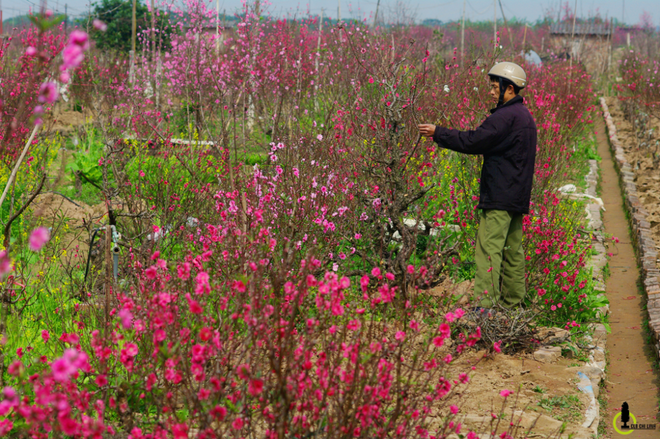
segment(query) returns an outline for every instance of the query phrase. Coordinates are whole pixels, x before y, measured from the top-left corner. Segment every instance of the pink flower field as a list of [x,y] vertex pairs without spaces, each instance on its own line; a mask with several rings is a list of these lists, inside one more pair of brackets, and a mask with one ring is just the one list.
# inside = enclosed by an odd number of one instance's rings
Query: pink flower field
[[[420,136],[417,125],[426,122],[462,130],[475,129],[490,113],[487,71],[496,61],[515,61],[526,67],[530,86],[521,92],[539,130],[531,210],[523,224],[527,294],[522,307],[532,329],[559,327],[580,338],[602,319],[597,309],[607,302],[595,293],[589,261],[593,244],[582,201],[562,196],[556,189],[567,184],[583,185],[594,143],[593,120],[598,116],[595,80],[580,63],[559,58],[561,48],[550,45],[548,26],[502,28],[495,43],[491,31],[472,26],[463,55],[455,27],[373,26],[368,21],[320,21],[318,17],[280,20],[247,6],[239,16],[218,19],[213,3],[187,1],[181,10],[157,4],[137,31],[135,54],[105,45],[119,24],[99,16],[86,27],[65,27],[45,11],[33,14],[30,26],[14,30],[0,45],[0,157],[2,161],[0,215],[4,241],[0,253],[0,339],[0,436],[34,438],[313,438],[431,438],[466,437],[497,431],[497,437],[526,437],[504,414],[517,395],[516,388],[493,388],[492,421],[480,429],[464,426],[461,416],[475,394],[466,391],[479,376],[481,362],[466,359],[525,354],[539,346],[535,338],[490,338],[471,310],[481,299],[457,287],[473,280],[481,156],[458,155]],[[658,89],[639,76],[657,78],[658,60],[627,53],[623,65],[631,66],[618,86],[650,111],[657,107]],[[543,59],[541,67],[525,63],[520,32]]]

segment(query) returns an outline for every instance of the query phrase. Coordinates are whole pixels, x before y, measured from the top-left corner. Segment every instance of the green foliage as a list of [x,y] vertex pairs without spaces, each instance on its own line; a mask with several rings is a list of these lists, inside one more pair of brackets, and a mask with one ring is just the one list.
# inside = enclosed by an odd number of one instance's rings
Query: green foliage
[[[94,31],[90,34],[96,42],[98,48],[126,52],[131,51],[132,29],[132,3],[121,0],[102,0],[94,4],[92,16],[101,20],[107,24],[106,32]],[[156,16],[156,27],[158,31],[158,37],[162,39],[162,47],[169,47],[170,39],[173,29],[168,14],[161,11]],[[151,15],[146,5],[138,1],[136,6],[137,33],[151,28]],[[136,50],[140,50],[142,43],[137,37]]]
[[[174,194],[180,194],[185,197],[185,186],[192,181],[203,184],[216,182],[217,170],[222,167],[221,161],[214,156],[207,154],[198,156],[192,153],[184,153],[149,155],[140,153],[125,168],[130,181],[138,183],[140,187],[150,187],[160,191],[164,190],[161,185],[165,184]],[[190,174],[189,170],[193,170],[194,177]]]
[[547,410],[551,410],[556,407],[561,408],[568,408],[574,405],[579,405],[579,398],[574,395],[564,395],[562,396],[553,397],[545,398],[541,398],[538,404],[541,407]]
[[609,261],[602,269],[603,279],[606,280],[611,276],[611,271],[609,265]]
[[[17,173],[13,186],[9,191],[6,199],[0,209],[0,221],[2,225],[0,229],[0,244],[4,239],[4,223],[10,218],[10,206],[13,215],[22,206],[28,196],[32,194],[38,185],[42,175],[42,170],[50,167],[54,160],[58,150],[62,145],[62,140],[58,134],[49,139],[43,139],[33,146],[30,152],[32,158],[23,161]],[[12,222],[10,242],[21,245],[24,233],[24,228],[28,223],[25,213]],[[4,189],[10,175],[11,169],[5,168],[0,174],[0,192]]]
[[38,14],[30,14],[26,16],[27,20],[41,31],[46,31],[54,27],[59,25],[65,21],[65,15],[58,15],[47,18],[44,14],[40,13]]
[[448,267],[452,277],[458,281],[474,278],[476,269],[474,263],[474,243],[476,239],[477,227],[479,219],[474,208],[477,202],[479,194],[479,184],[477,178],[480,173],[481,157],[470,157],[442,149],[429,153],[429,158],[438,174],[425,179],[424,183],[435,188],[424,200],[419,207],[423,213],[422,218],[433,219],[438,232],[437,240],[447,239],[447,244],[458,243],[458,260]]
[[589,173],[589,160],[595,160],[600,161],[601,159],[597,151],[597,144],[595,136],[592,132],[587,132],[576,140],[573,146],[573,150],[572,159],[573,165],[568,171],[566,183],[573,183],[583,192],[586,188],[587,183],[584,178]]
[[[74,161],[67,165],[67,169],[72,175],[73,179],[78,174],[82,181],[83,185],[89,184],[100,189],[103,185],[103,169],[101,160],[103,156],[103,144],[96,137],[94,130],[89,130],[86,139],[81,149],[73,154]],[[108,179],[112,179],[112,171],[108,167]]]
[[44,30],[49,29],[55,26],[58,26],[67,20],[67,16],[60,14],[47,19],[40,14],[22,14],[3,20],[2,23],[5,33],[9,33],[11,29],[15,28],[19,29],[29,27],[33,24]]
[[199,113],[200,107],[199,103],[190,103],[185,100],[183,100],[178,108],[175,109],[171,120],[174,132],[181,133],[185,137],[194,131],[194,126],[197,115]]
[[263,165],[267,163],[267,156],[257,153],[246,153],[243,158],[243,162],[247,165],[252,166],[256,164]]
[[[12,223],[11,237],[11,241],[13,241],[20,238],[20,233],[23,227],[24,222],[22,217],[20,217]],[[19,200],[23,199],[25,194],[27,190],[26,186],[22,184],[16,184],[13,195],[15,200]],[[10,213],[10,202],[5,202],[0,209],[0,218],[4,223],[9,219]],[[0,181],[2,184],[0,190],[4,189],[5,182],[1,180]]]
[[[153,224],[161,226],[166,230],[178,226],[177,222],[181,220],[181,212],[195,212],[195,217],[200,218],[205,210],[197,194],[212,187],[225,172],[225,165],[222,159],[212,154],[212,150],[205,146],[170,146],[166,148],[151,148],[147,145],[131,142],[131,158],[124,168],[127,181],[133,187],[138,195],[148,203],[149,210],[156,213],[152,219]],[[183,249],[175,245],[163,253],[166,254],[175,253]]]
[[88,183],[83,182],[80,192],[72,185],[68,185],[60,189],[61,194],[71,199],[81,201],[89,206],[93,206],[103,201],[103,194],[99,189]]
[[[575,358],[579,361],[584,363],[589,361],[588,355],[581,349],[580,349],[575,345],[568,342],[564,342],[561,347],[562,352],[562,356]],[[575,364],[580,365],[580,362]]]

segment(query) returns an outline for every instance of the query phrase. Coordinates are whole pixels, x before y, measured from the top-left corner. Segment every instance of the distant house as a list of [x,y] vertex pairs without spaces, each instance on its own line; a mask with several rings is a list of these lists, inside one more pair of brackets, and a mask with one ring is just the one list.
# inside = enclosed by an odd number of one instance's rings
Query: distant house
[[233,36],[235,31],[233,22],[227,22],[221,23],[217,28],[215,22],[209,20],[209,22],[192,24],[186,23],[183,27],[184,34],[191,30],[199,39],[200,34],[207,37],[216,35],[215,34],[218,30],[221,44],[227,37]]
[[557,54],[567,58],[571,58],[576,62],[584,64],[587,70],[592,73],[596,73],[604,71],[608,67],[611,42],[612,30],[612,26],[611,22],[597,22],[590,20],[588,21],[576,22],[574,26],[572,21],[555,23],[551,24],[550,29],[552,47],[554,47]]

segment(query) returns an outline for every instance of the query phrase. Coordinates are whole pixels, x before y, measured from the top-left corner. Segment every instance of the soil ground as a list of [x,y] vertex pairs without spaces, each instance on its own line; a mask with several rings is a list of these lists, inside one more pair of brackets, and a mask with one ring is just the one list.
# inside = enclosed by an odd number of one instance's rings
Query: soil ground
[[59,132],[64,135],[76,133],[78,129],[82,128],[86,121],[91,121],[92,115],[90,111],[86,110],[84,114],[81,112],[70,110],[67,105],[59,104],[54,109],[52,116],[49,118],[48,123],[50,123],[50,129]]
[[633,165],[635,176],[635,180],[640,200],[649,213],[647,220],[651,225],[651,229],[656,245],[660,244],[660,119],[649,117],[647,123],[646,132],[642,139],[638,139],[633,129],[633,124],[625,118],[621,102],[618,98],[611,97],[606,99],[609,110],[617,128],[617,135],[623,146],[628,160]]
[[577,372],[585,363],[563,357],[552,363],[546,363],[535,360],[533,354],[525,354],[513,356],[498,354],[482,359],[485,350],[459,357],[453,367],[457,371],[464,371],[477,362],[476,372],[468,388],[465,392],[461,412],[467,414],[463,421],[467,428],[473,429],[478,432],[488,432],[487,426],[492,413],[499,413],[504,400],[499,394],[502,390],[507,389],[518,393],[510,396],[506,402],[505,414],[509,416],[504,424],[507,428],[513,411],[524,411],[513,416],[513,423],[521,421],[521,433],[526,431],[535,420],[537,422],[526,437],[556,437],[562,423],[566,423],[566,432],[560,436],[565,437],[572,433],[581,438],[591,437],[589,431],[581,426],[584,419],[584,413],[589,404],[589,399],[577,389]]
[[[605,205],[604,222],[605,232],[621,239],[609,262],[611,275],[606,284],[606,291],[610,304],[610,323],[612,331],[607,340],[607,349],[609,353],[608,379],[605,391],[608,412],[600,414],[606,426],[606,437],[621,437],[613,428],[614,417],[619,413],[623,402],[627,402],[638,423],[658,423],[659,379],[655,356],[645,338],[643,323],[648,317],[645,308],[646,300],[639,286],[640,275],[630,237],[628,221],[623,210],[623,201],[620,190],[619,177],[615,170],[604,125],[601,119],[597,119],[596,125],[599,154],[602,158],[601,167],[603,201]],[[657,178],[659,172],[648,173],[652,161],[637,151],[629,151],[629,162],[639,161],[637,185],[639,191],[646,189],[647,195],[643,202],[651,215],[660,215],[660,206],[656,197],[660,194],[660,182]],[[626,124],[617,105],[610,99],[612,115],[615,119],[619,138],[624,145],[629,144],[631,131],[626,136]],[[634,431],[634,438],[659,438],[660,432],[656,431]],[[660,234],[657,222],[654,231],[656,243]]]
[[[607,341],[609,356],[608,382],[606,388],[606,397],[608,401],[607,413],[602,416],[606,426],[608,437],[620,437],[619,433],[615,432],[611,422],[621,409],[622,402],[628,402],[630,412],[634,414],[638,423],[656,423],[658,414],[658,375],[654,365],[656,361],[650,345],[646,342],[643,330],[643,322],[647,317],[644,307],[645,299],[638,286],[640,275],[630,237],[628,222],[625,214],[619,184],[619,177],[615,170],[606,135],[604,123],[599,119],[596,124],[599,155],[602,157],[601,168],[603,199],[605,206],[604,220],[605,232],[621,238],[616,250],[610,260],[610,277],[607,281],[606,295],[610,301],[610,323],[612,331]],[[656,431],[635,431],[635,438],[657,438],[660,434]],[[620,120],[616,120],[617,128]]]

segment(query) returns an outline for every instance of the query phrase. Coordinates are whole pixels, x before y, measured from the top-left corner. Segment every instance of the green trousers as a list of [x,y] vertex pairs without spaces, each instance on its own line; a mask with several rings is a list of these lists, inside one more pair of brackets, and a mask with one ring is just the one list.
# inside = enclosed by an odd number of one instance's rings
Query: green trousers
[[483,296],[479,306],[490,308],[496,303],[508,308],[512,308],[521,302],[526,295],[525,280],[525,258],[522,243],[522,219],[523,215],[499,210],[482,210],[477,237],[475,253],[476,273],[474,287],[475,296]]

